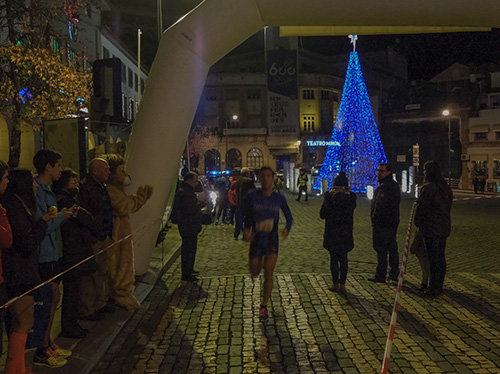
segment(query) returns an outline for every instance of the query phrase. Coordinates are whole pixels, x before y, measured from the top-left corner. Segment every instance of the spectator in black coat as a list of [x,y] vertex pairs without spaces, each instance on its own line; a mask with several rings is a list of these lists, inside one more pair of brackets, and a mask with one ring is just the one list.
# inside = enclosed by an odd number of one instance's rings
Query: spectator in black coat
[[451,227],[451,208],[453,197],[453,192],[443,177],[438,163],[434,161],[427,161],[424,166],[424,184],[420,195],[417,202],[417,206],[414,221],[423,236],[429,260],[430,270],[430,284],[426,294],[432,297],[440,296],[443,292],[443,286],[447,267],[445,255],[446,239],[450,235]]
[[399,223],[400,188],[396,181],[394,181],[390,165],[386,163],[381,163],[377,169],[377,175],[380,185],[374,192],[374,196],[371,206],[371,218],[373,230],[373,247],[377,254],[378,263],[374,277],[369,279],[370,281],[384,283],[386,282],[388,263],[387,257],[389,257],[389,263],[390,269],[388,278],[394,281],[398,281],[399,271],[399,257],[397,245],[397,231]]
[[178,191],[175,196],[172,214],[172,222],[177,223],[182,240],[181,255],[182,281],[189,282],[194,282],[198,281],[197,274],[199,273],[194,270],[194,266],[197,248],[197,242],[198,234],[201,230],[202,226],[202,219],[201,208],[206,204],[203,202],[199,203],[193,188],[198,184],[198,175],[193,172],[188,172],[181,183]]
[[320,212],[320,217],[326,220],[325,225],[323,246],[330,252],[331,268],[333,283],[332,291],[337,292],[345,293],[345,284],[347,276],[348,266],[348,253],[354,248],[353,231],[353,214],[356,207],[356,195],[348,189],[348,181],[344,172],[340,172],[334,181],[332,190],[325,193],[323,202]]
[[[83,208],[77,198],[79,190],[78,174],[70,169],[66,169],[61,174],[60,179],[53,184],[53,190],[56,195],[59,209],[67,208],[76,206],[78,210],[75,216],[65,221],[61,226],[61,232],[63,248],[63,255],[61,261],[62,269],[68,269],[93,254],[92,249],[92,238],[97,235],[94,231],[95,226],[93,217],[88,211]],[[66,273],[63,277],[63,289],[62,312],[62,335],[71,338],[82,338],[86,336],[86,331],[78,323],[79,314],[80,286],[82,276],[87,276],[92,274],[97,271],[97,265],[95,259],[90,259]]]
[[[36,186],[30,171],[26,169],[13,169],[9,175],[9,183],[5,194],[2,198],[2,204],[7,212],[11,227],[13,239],[12,247],[2,253],[3,274],[7,287],[7,296],[11,299],[22,295],[40,283],[40,277],[38,268],[39,262],[39,248],[42,241],[45,237],[48,221],[57,217],[57,212],[50,212],[37,219],[37,213],[35,192]],[[12,325],[9,340],[5,371],[7,373],[22,373],[26,372],[24,357],[27,335],[33,326],[34,322],[34,310],[33,295],[30,293],[18,299],[9,306],[9,311],[12,317]]]

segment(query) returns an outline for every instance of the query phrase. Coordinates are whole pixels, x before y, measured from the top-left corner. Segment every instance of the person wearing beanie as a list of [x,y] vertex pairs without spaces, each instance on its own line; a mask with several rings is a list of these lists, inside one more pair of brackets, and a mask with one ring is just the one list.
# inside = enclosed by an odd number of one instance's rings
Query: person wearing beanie
[[347,277],[348,265],[348,253],[354,248],[353,231],[353,214],[356,207],[356,195],[348,188],[348,180],[344,172],[340,172],[334,181],[332,189],[325,193],[323,203],[320,212],[320,218],[325,219],[325,225],[323,247],[330,252],[330,256],[331,272],[333,281],[332,292],[346,293],[345,285]]

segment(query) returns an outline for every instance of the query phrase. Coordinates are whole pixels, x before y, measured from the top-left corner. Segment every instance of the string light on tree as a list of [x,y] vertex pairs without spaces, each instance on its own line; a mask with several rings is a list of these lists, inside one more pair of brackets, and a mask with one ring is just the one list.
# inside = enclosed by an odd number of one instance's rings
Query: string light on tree
[[374,117],[360,64],[358,54],[355,50],[357,35],[350,35],[353,50],[350,55],[343,91],[336,122],[332,133],[331,144],[328,148],[323,165],[314,186],[315,189],[321,189],[321,179],[327,179],[329,188],[331,188],[333,179],[340,171],[344,171],[348,177],[351,188],[354,192],[367,193],[367,186],[377,186],[377,180],[376,169],[379,163],[388,162],[386,157]]

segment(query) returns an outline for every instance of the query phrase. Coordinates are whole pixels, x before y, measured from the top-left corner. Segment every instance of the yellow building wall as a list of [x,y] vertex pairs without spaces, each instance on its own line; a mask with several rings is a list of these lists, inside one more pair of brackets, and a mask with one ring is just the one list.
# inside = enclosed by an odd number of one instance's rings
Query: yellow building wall
[[21,152],[19,166],[21,168],[26,168],[35,172],[35,169],[33,165],[33,158],[36,152],[35,147],[35,140],[33,127],[25,121],[21,121]]
[[[301,87],[299,88],[300,110],[300,118],[299,124],[301,133],[316,133],[320,130],[321,126],[321,122],[319,104],[319,100],[320,90],[312,88]],[[311,96],[311,91],[314,94]],[[313,100],[309,97],[314,97]]]
[[9,132],[7,124],[4,117],[0,114],[0,160],[7,162],[9,157]]
[[[21,121],[21,151],[19,165],[20,168],[26,168],[34,171],[33,163],[33,159],[35,152],[35,140],[34,131],[31,125],[24,121]],[[9,157],[9,130],[4,116],[0,115],[0,159],[7,162]]]

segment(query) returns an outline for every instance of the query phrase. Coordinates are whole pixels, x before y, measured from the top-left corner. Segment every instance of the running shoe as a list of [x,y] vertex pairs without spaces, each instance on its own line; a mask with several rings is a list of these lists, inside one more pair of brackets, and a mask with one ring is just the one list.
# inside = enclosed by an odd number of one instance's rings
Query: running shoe
[[265,322],[269,319],[269,315],[268,311],[267,306],[263,306],[261,305],[259,313],[259,321],[261,322]]

